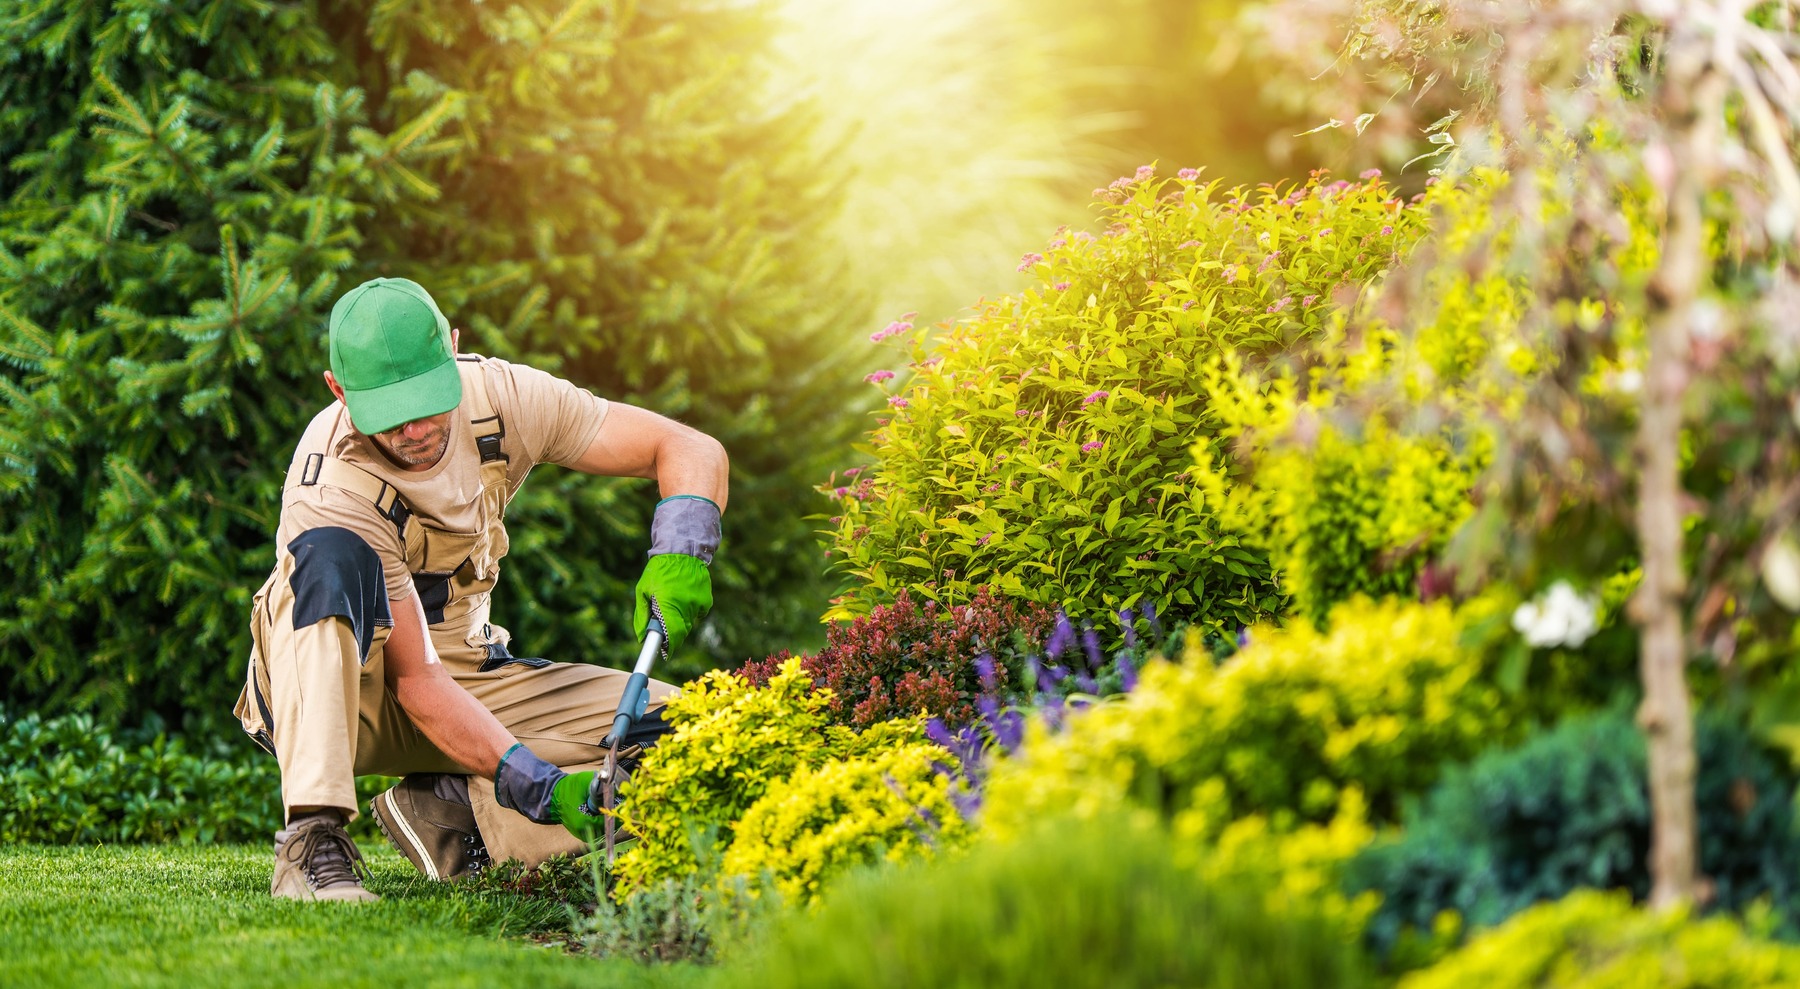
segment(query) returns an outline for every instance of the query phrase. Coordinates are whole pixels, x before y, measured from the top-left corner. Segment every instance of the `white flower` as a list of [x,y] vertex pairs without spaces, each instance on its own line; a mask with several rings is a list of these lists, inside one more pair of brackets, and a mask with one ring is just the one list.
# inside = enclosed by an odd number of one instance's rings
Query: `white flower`
[[1790,611],[1800,611],[1800,550],[1790,536],[1784,535],[1766,549],[1761,562],[1761,573],[1764,584],[1773,599],[1784,608]]
[[1598,597],[1579,594],[1565,581],[1558,581],[1549,590],[1532,601],[1521,604],[1512,615],[1512,626],[1534,647],[1579,646],[1598,631]]

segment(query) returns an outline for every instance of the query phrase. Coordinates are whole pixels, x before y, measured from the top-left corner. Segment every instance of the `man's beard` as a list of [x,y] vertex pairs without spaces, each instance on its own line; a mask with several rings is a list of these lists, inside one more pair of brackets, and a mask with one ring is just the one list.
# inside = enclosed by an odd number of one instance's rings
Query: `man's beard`
[[446,429],[434,445],[428,439],[409,444],[393,443],[389,445],[388,453],[395,460],[407,466],[429,465],[438,461],[446,451],[450,437],[450,430]]

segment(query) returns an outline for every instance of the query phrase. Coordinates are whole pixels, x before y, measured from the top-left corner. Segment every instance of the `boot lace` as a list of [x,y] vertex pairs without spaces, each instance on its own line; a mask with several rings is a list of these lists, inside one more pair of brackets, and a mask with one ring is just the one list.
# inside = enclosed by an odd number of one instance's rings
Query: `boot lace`
[[321,889],[347,882],[359,884],[370,874],[360,852],[343,828],[328,821],[303,824],[288,840],[297,844],[293,853],[314,888]]

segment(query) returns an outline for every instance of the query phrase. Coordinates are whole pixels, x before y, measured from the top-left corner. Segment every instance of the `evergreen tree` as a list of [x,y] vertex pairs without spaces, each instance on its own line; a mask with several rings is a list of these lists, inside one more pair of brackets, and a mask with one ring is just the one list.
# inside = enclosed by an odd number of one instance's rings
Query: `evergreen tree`
[[[740,482],[719,577],[721,619],[733,616],[732,589],[818,586],[797,501],[820,449],[837,441],[830,324],[846,299],[807,240],[818,205],[814,173],[779,160],[784,129],[805,125],[792,115],[753,120],[758,92],[720,76],[731,45],[754,43],[752,12],[671,2],[655,17],[614,4],[269,3],[264,0],[25,0],[0,19],[0,292],[0,560],[0,703],[135,717],[147,710],[221,718],[242,677],[248,598],[270,566],[282,475],[303,423],[323,404],[323,317],[339,293],[367,275],[402,272],[421,279],[467,330],[465,346],[543,363],[611,397],[678,412],[733,445]],[[515,513],[515,558],[506,593],[525,608],[520,637],[543,654],[603,659],[596,638],[621,639],[653,490],[545,477]],[[769,634],[788,634],[811,605],[784,596]],[[760,649],[723,622],[725,651]]]
[[[399,199],[388,221],[369,226],[370,252],[428,287],[464,333],[464,347],[553,369],[601,394],[671,414],[721,439],[733,457],[732,497],[714,577],[717,602],[703,642],[723,661],[788,648],[825,608],[822,551],[805,518],[817,482],[840,462],[859,424],[846,411],[868,350],[856,328],[864,312],[825,231],[837,186],[817,157],[812,110],[772,100],[765,75],[772,22],[759,5],[715,0],[471,3],[460,0],[375,5],[359,80],[388,124],[433,121],[417,183],[421,197]],[[515,537],[504,606],[496,611],[528,651],[555,658],[629,659],[628,597],[644,558],[653,491],[641,482],[609,483],[564,476],[535,478],[510,511]]]

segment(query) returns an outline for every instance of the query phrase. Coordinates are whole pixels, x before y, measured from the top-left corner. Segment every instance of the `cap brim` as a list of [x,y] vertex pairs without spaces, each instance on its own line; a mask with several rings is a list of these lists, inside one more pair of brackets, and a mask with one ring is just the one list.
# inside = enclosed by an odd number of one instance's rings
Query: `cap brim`
[[384,432],[411,421],[455,410],[462,402],[461,376],[454,360],[449,360],[429,370],[398,382],[363,391],[345,391],[345,402],[356,429],[366,435]]

